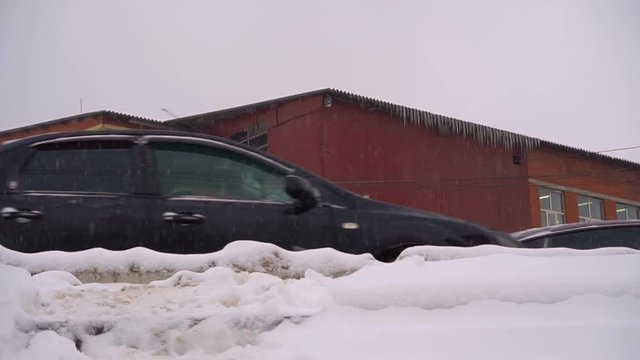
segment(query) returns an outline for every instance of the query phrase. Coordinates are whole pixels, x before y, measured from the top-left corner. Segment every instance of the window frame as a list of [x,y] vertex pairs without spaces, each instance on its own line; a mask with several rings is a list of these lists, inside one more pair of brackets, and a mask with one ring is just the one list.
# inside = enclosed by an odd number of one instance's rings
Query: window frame
[[[545,187],[539,187],[538,190],[539,205],[541,214],[541,219],[540,219],[542,227],[564,224],[566,223],[565,200],[563,191],[553,189]],[[543,191],[548,193],[550,197],[550,209],[546,209],[542,207],[542,193]],[[560,195],[560,203],[562,204],[562,208],[558,210],[553,209],[553,204],[552,197],[554,193]],[[547,220],[549,215],[550,215],[556,220],[556,224],[549,224]]]
[[[66,137],[32,143],[26,147],[27,151],[19,159],[9,177],[16,185],[9,190],[13,193],[36,196],[40,195],[45,196],[78,196],[101,197],[114,197],[129,196],[135,193],[141,180],[137,168],[139,165],[134,154],[135,142],[135,137],[126,135],[90,135],[86,136],[80,136]],[[127,185],[123,192],[117,191],[72,190],[38,189],[26,189],[23,180],[23,176],[25,173],[25,169],[37,153],[49,150],[40,150],[39,148],[60,144],[62,146],[75,143],[78,144],[84,143],[91,144],[102,143],[100,142],[122,143],[124,149],[126,149],[128,154],[130,177]],[[63,148],[57,151],[65,151]]]
[[153,144],[164,143],[171,143],[205,147],[218,151],[231,153],[236,156],[246,159],[262,167],[272,170],[283,177],[294,173],[294,169],[280,163],[260,154],[237,146],[214,140],[181,136],[161,135],[144,136],[145,150],[149,152],[151,161],[149,168],[149,179],[148,183],[154,194],[164,198],[168,198],[174,200],[187,200],[228,202],[261,203],[290,205],[294,202],[285,202],[276,200],[258,199],[240,199],[199,195],[179,195],[163,194],[160,180],[157,175],[155,152]]
[[[267,152],[269,143],[268,138],[268,122],[265,120],[260,120],[253,123],[251,127],[246,128],[236,132],[230,135],[229,139],[243,145],[248,146],[261,151]],[[255,147],[255,140],[263,136],[267,139],[264,144]]]
[[[602,199],[580,194],[579,193],[577,197],[578,201],[578,212],[579,222],[596,222],[605,220],[604,205],[604,200]],[[581,203],[586,200],[587,208],[589,216],[581,216],[580,211]],[[601,216],[600,218],[594,217],[592,204],[596,203],[600,205],[600,212]]]
[[[640,219],[640,207],[627,204],[623,203],[616,203],[616,216],[617,220],[636,220]],[[629,210],[635,210],[635,217],[629,217]],[[627,214],[625,218],[620,218],[619,213],[623,212]],[[624,211],[619,211],[622,209]]]
[[[165,135],[155,134],[149,135],[145,134],[137,138],[136,142],[141,144],[145,166],[145,195],[161,196],[160,186],[155,175],[155,164],[153,158],[153,150],[147,144],[151,142],[170,142],[200,144],[206,146],[219,147],[226,150],[236,152],[261,162],[267,163],[272,166],[283,171],[289,175],[296,175],[304,178],[311,182],[314,187],[320,191],[322,204],[338,208],[350,208],[355,206],[355,200],[358,196],[319,176],[281,160],[271,158],[269,154],[260,152],[246,145],[234,143],[227,139],[218,139],[184,135]],[[220,199],[194,198],[173,198],[173,199],[209,201],[231,201]]]

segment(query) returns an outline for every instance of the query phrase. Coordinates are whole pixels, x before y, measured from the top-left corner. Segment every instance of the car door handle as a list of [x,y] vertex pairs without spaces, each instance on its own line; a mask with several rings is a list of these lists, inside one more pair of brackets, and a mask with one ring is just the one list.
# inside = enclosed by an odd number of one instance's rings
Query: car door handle
[[0,210],[2,217],[6,219],[24,219],[31,220],[39,218],[42,216],[42,212],[33,210],[25,209],[18,209],[11,207],[5,207]]
[[166,212],[162,214],[164,221],[178,223],[183,225],[196,224],[204,222],[205,216],[195,213],[184,213]]

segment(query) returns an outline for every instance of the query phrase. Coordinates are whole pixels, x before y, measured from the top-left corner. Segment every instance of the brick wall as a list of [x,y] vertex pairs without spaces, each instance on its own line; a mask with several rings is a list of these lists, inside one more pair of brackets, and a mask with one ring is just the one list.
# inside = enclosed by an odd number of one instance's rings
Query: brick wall
[[[578,195],[584,195],[603,199],[604,219],[613,220],[617,218],[616,207],[617,202],[634,205],[640,202],[640,166],[621,161],[604,159],[596,155],[584,154],[574,151],[544,146],[533,150],[528,153],[528,171],[531,179],[544,183],[563,191],[565,203],[565,216],[568,223],[579,221],[578,206]],[[546,185],[536,184],[531,186],[531,219],[533,226],[540,226],[539,214],[540,208],[537,192],[539,187]]]

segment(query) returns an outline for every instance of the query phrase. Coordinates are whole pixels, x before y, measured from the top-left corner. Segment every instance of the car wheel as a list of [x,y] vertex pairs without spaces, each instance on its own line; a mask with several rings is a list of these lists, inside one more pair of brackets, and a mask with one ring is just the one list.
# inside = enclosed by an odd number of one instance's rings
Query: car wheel
[[401,244],[403,245],[398,245],[384,250],[374,255],[375,258],[379,261],[389,263],[394,262],[403,251],[408,248],[414,246],[419,246],[423,244]]

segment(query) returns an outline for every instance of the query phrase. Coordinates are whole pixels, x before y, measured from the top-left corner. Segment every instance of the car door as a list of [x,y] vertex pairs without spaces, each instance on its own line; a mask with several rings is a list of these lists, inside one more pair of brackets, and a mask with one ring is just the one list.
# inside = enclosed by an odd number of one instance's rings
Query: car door
[[284,192],[284,179],[291,169],[252,151],[217,141],[193,138],[189,140],[178,137],[149,136],[147,147],[153,163],[153,185],[157,196],[149,208],[150,225],[155,235],[146,239],[145,246],[162,252],[193,253],[215,252],[234,240],[250,240],[273,243],[285,249],[295,249],[301,244],[309,247],[334,246],[332,228],[331,209],[326,207],[313,208],[301,214],[293,212],[293,199]]
[[0,242],[6,247],[23,252],[36,252],[48,250],[74,251],[97,247],[118,250],[140,245],[139,223],[144,220],[144,207],[131,196],[137,179],[136,163],[132,150],[134,146],[134,137],[121,137],[103,138],[99,136],[88,136],[50,140],[26,146],[22,160],[15,164],[8,181],[10,187],[1,198],[0,209],[2,217],[1,222]]

